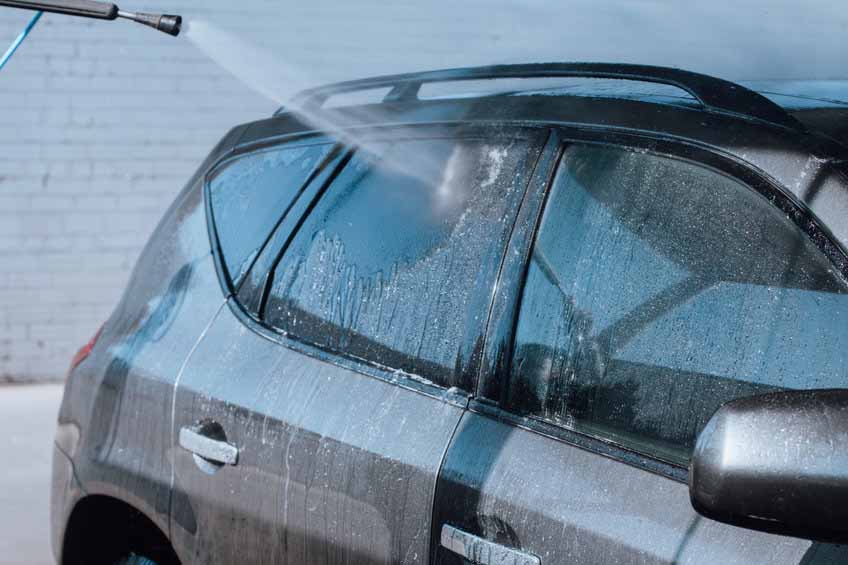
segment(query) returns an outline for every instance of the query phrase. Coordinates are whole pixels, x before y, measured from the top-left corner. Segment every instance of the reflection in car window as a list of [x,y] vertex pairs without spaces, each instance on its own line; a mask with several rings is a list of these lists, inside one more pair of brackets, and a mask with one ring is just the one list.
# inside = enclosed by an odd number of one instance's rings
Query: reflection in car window
[[519,316],[509,389],[512,408],[667,460],[685,464],[699,430],[722,403],[738,397],[780,389],[845,387],[848,362],[848,287],[830,262],[787,217],[757,192],[722,174],[681,160],[605,147],[573,146],[567,150],[554,183],[533,250]]
[[225,265],[234,286],[238,284],[277,222],[299,193],[303,185],[315,168],[319,166],[334,146],[326,144],[294,147],[277,147],[261,152],[250,154],[231,163],[216,173],[209,183],[210,198],[215,227]]
[[[463,343],[482,331],[506,240],[538,150],[538,144],[513,132],[506,137],[394,141],[372,146],[380,156],[358,152],[335,180],[298,233],[278,265],[265,316],[268,323],[306,341],[440,384],[468,389],[470,377],[460,374],[476,345]],[[390,164],[410,162],[402,171]]]

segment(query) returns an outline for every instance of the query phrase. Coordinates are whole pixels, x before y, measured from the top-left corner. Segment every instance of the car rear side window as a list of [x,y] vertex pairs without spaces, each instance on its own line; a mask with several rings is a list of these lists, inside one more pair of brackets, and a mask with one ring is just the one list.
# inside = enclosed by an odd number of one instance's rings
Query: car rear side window
[[566,152],[554,182],[532,252],[519,315],[508,392],[509,404],[514,410],[672,462],[686,463],[699,430],[722,403],[736,398],[781,389],[845,387],[848,362],[848,286],[832,264],[790,219],[758,192],[714,170],[673,158],[598,146],[571,146]]
[[215,230],[224,264],[232,286],[236,288],[277,222],[296,198],[309,176],[325,159],[333,147],[330,143],[308,145],[276,147],[244,156],[229,163],[215,172],[209,181],[209,194]]
[[411,139],[370,144],[368,152],[358,151],[331,185],[294,238],[277,268],[265,315],[266,322],[300,340],[442,385],[470,389],[472,376],[462,373],[479,347],[477,336],[482,334],[505,244],[541,146],[541,134],[524,130],[501,131],[484,137]]

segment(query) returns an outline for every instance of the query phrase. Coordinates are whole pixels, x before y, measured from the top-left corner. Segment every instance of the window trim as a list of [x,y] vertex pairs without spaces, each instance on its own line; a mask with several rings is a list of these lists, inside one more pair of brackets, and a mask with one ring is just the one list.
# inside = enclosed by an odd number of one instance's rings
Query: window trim
[[[212,205],[211,190],[212,181],[225,169],[234,163],[246,158],[284,148],[312,147],[322,145],[339,145],[333,139],[325,135],[300,135],[274,143],[254,144],[244,147],[238,147],[217,160],[207,169],[202,178],[202,191],[206,225],[216,271],[221,289],[226,297],[235,296],[239,290],[232,279],[225,261]],[[293,209],[305,190],[326,165],[331,162],[337,149],[333,148],[327,156],[307,178],[290,204],[277,220],[260,247],[260,251],[246,270],[238,286],[242,284],[252,270],[265,247],[285,217]]]
[[537,179],[530,188],[537,194],[528,194],[524,200],[530,207],[526,213],[531,229],[515,229],[507,247],[509,256],[518,258],[503,265],[495,302],[492,307],[483,356],[484,360],[474,400],[470,404],[469,409],[498,419],[556,440],[680,482],[687,482],[688,467],[607,439],[567,428],[532,415],[522,415],[512,411],[508,404],[508,387],[515,336],[520,313],[521,301],[528,273],[533,245],[537,236],[556,173],[559,169],[564,151],[570,144],[595,145],[641,151],[685,161],[730,177],[760,194],[785,214],[831,262],[844,279],[848,282],[848,255],[826,227],[808,207],[766,173],[741,160],[712,147],[686,140],[607,130],[590,130],[579,128],[554,127],[552,137],[558,139],[558,156],[547,180]]
[[468,406],[469,411],[498,420],[512,426],[543,436],[550,440],[587,451],[682,483],[688,482],[688,467],[662,460],[600,437],[561,426],[534,416],[521,416],[484,399],[471,399]]
[[[317,145],[333,139],[325,135],[309,133],[283,136],[243,145],[214,163],[203,176],[203,187],[207,224],[218,279],[231,311],[248,329],[270,341],[305,355],[394,384],[406,389],[462,407],[466,407],[479,381],[479,355],[475,355],[469,373],[473,375],[472,390],[467,391],[454,387],[449,388],[348,353],[335,351],[292,336],[265,323],[260,313],[254,313],[239,300],[239,289],[231,288],[217,239],[209,194],[209,181],[219,169],[236,159],[284,145],[293,147]],[[402,140],[449,138],[487,138],[492,130],[523,131],[540,135],[539,154],[529,166],[528,182],[517,203],[519,211],[531,190],[529,179],[534,178],[541,161],[541,156],[547,149],[546,137],[550,135],[551,128],[548,124],[501,122],[437,123],[362,128],[374,134],[375,139]],[[332,173],[322,180],[320,171],[308,180],[286,214],[297,213],[302,200],[308,198],[292,232],[279,238],[278,231],[284,227],[284,218],[280,219],[264,243],[263,248],[247,271],[242,282],[248,278],[264,253],[274,254],[273,267],[266,275],[263,296],[267,295],[273,281],[272,274],[286,251],[287,243],[276,249],[269,249],[269,243],[276,239],[290,241],[296,234],[304,220],[324,194],[325,190],[347,163],[353,151],[337,143],[337,149],[330,154],[319,170],[331,165]],[[493,287],[493,294],[498,285],[499,275],[512,235],[514,225],[507,231],[504,249]],[[485,337],[486,323],[472,340],[479,341]],[[320,180],[321,186],[310,195],[309,185]],[[483,316],[488,321],[492,306],[490,301]],[[432,135],[418,135],[417,130],[432,130]],[[394,135],[400,130],[403,135]],[[266,304],[263,298],[262,310]]]
[[[305,220],[320,200],[326,190],[346,166],[354,153],[338,143],[322,166],[303,188],[301,192],[288,211],[275,226],[253,264],[252,268],[234,296],[258,323],[263,323],[262,316],[273,281],[271,277],[279,256],[288,246]],[[246,286],[255,269],[262,269],[259,274],[263,279],[252,289]]]
[[393,368],[380,365],[373,362],[350,355],[344,355],[289,336],[283,332],[277,331],[261,323],[252,316],[235,297],[231,296],[227,301],[230,310],[243,325],[264,339],[306,356],[398,386],[403,389],[445,402],[464,409],[472,396],[468,393],[457,388],[448,388],[399,372]]

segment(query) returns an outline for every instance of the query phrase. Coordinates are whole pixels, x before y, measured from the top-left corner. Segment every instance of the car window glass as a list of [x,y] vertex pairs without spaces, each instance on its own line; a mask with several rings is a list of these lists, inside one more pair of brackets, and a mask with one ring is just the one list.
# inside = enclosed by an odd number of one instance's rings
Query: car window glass
[[333,183],[292,241],[278,266],[266,312],[266,322],[304,341],[447,386],[472,386],[460,373],[475,346],[464,342],[482,332],[506,240],[540,144],[516,132],[495,137],[418,139],[372,144],[368,149],[378,154],[358,152]]
[[782,389],[844,387],[848,361],[848,287],[833,266],[802,231],[759,193],[723,174],[681,160],[601,146],[573,146],[568,149],[555,179],[532,253],[519,316],[509,384],[509,401],[511,408],[674,462],[685,462],[701,428],[722,403],[738,397]]
[[332,144],[318,144],[309,146],[287,147],[277,147],[245,156],[230,163],[214,174],[209,183],[209,191],[215,228],[224,262],[233,285],[237,286],[275,225],[299,193],[306,180],[332,149]]

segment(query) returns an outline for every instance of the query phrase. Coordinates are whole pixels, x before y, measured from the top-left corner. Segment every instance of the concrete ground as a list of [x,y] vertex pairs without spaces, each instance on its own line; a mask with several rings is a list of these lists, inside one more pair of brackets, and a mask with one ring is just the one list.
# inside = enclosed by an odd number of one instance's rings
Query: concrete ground
[[0,554],[0,565],[47,565],[53,563],[49,539],[49,494],[53,435],[62,389],[61,385],[0,385],[0,459],[3,463],[0,473]]

